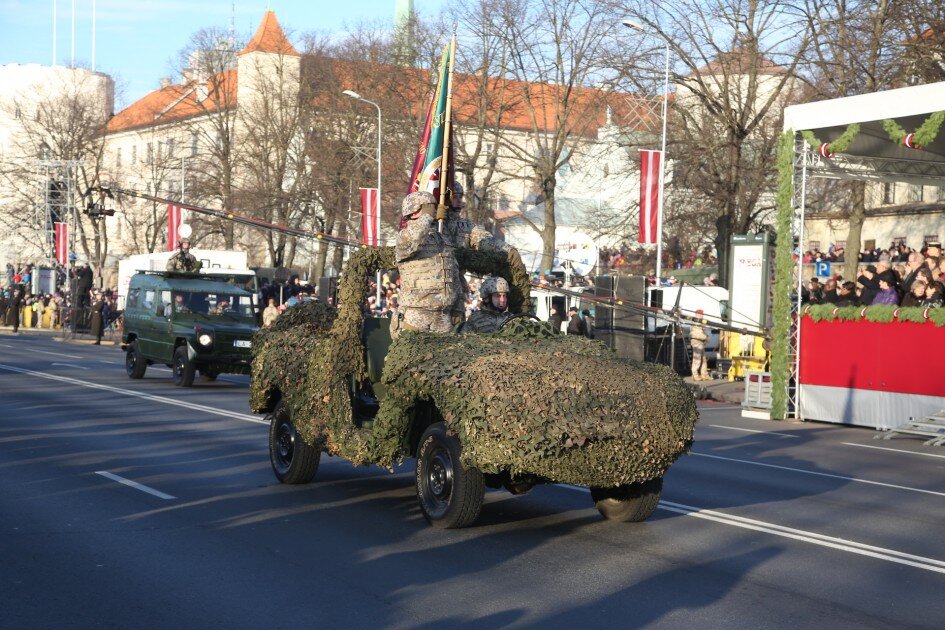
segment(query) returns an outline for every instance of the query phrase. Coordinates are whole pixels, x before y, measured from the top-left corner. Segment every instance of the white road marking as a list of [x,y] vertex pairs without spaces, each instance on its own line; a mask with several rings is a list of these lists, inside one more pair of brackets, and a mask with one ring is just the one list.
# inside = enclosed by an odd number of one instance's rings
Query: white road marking
[[87,370],[90,368],[69,363],[53,362],[50,366],[64,366],[76,369]]
[[251,415],[233,412],[161,396],[91,382],[64,376],[49,374],[17,367],[0,364],[0,369],[65,383],[143,399],[202,412],[210,414],[269,426],[268,422]]
[[123,365],[123,362],[122,362],[103,360],[100,359],[96,361],[103,363],[115,365]]
[[83,357],[81,356],[62,353],[50,352],[42,350],[36,349],[30,349],[29,352],[33,352],[45,354],[54,356],[59,357],[64,357],[76,359],[82,359]]
[[799,436],[783,433],[748,429],[723,425],[718,425],[712,424],[711,427],[727,429],[738,431],[762,434],[779,436],[797,439],[799,439]]
[[745,464],[800,473],[805,474],[824,477],[897,489],[945,497],[945,493],[941,492],[875,481],[840,475],[813,471],[765,463],[706,454],[691,452],[692,456],[708,458]]
[[[945,573],[945,561],[906,553],[886,548],[878,547],[840,538],[831,537],[811,531],[801,530],[729,514],[663,500],[658,503],[658,508],[683,515],[711,521],[735,527],[757,531],[851,553],[940,573]],[[560,487],[587,493],[587,488],[564,484]]]
[[177,498],[173,496],[128,479],[119,476],[106,471],[96,471],[96,474],[141,491],[165,500],[172,500]]
[[659,508],[676,513],[770,534],[886,561],[901,564],[939,573],[945,573],[945,561],[932,558],[909,554],[886,548],[878,547],[852,541],[747,518],[666,501],[660,501]]
[[848,443],[844,442],[843,445],[881,450],[914,455],[945,459],[945,455],[928,453],[924,453],[886,447],[881,447],[872,445],[868,445],[853,443]]
[[8,344],[0,344],[0,346],[9,348],[13,348],[15,346]]
[[740,406],[728,406],[706,405],[697,405],[697,407],[700,411],[733,410],[738,410],[743,408]]

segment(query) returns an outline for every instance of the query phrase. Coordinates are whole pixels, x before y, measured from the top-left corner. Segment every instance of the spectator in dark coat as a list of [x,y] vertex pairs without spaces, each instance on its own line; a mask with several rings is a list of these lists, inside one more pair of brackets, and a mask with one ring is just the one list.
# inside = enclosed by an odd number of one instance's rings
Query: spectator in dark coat
[[585,323],[585,333],[588,338],[593,339],[595,326],[594,325],[594,319],[590,314],[589,310],[585,309],[581,313],[583,322]]
[[860,305],[867,306],[873,304],[874,299],[879,290],[879,284],[876,278],[877,268],[872,264],[867,266],[865,271],[856,279],[863,287],[859,301]]
[[557,333],[561,331],[561,326],[563,322],[563,318],[558,312],[556,308],[552,307],[550,311],[549,322],[552,326],[553,330]]
[[922,280],[918,280],[912,283],[910,291],[904,295],[901,304],[904,307],[917,307],[921,305],[926,296],[926,290],[928,285]]
[[569,321],[567,327],[567,335],[577,335],[586,336],[586,325],[583,319],[579,316],[577,307],[571,307],[568,312],[569,316]]
[[842,284],[838,292],[838,298],[836,303],[836,307],[858,306],[859,304],[857,299],[855,282],[847,281]]
[[899,305],[899,299],[898,294],[885,277],[880,277],[878,281],[879,285],[879,290],[871,303],[873,305]]
[[831,278],[826,281],[823,296],[823,303],[827,303],[836,304],[839,298],[838,293],[837,281]]

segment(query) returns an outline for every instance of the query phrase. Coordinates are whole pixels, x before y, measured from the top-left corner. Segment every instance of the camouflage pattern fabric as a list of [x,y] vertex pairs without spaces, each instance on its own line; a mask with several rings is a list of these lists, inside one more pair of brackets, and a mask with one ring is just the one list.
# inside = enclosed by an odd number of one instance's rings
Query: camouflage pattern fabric
[[166,267],[166,271],[179,272],[190,272],[194,273],[200,271],[202,267],[202,262],[196,259],[196,257],[188,252],[179,251],[173,257],[168,260]]
[[[316,303],[296,307],[291,317],[281,316],[271,328],[259,330],[253,342],[252,410],[259,412],[270,409],[277,394],[287,402],[303,440],[356,463],[391,466],[408,454],[412,411],[420,401],[431,401],[463,445],[463,466],[473,466],[488,474],[507,471],[514,476],[531,475],[550,481],[609,487],[649,480],[663,475],[672,462],[690,447],[697,415],[694,398],[676,374],[664,366],[623,361],[598,342],[581,337],[555,335],[547,324],[518,319],[494,335],[441,335],[405,330],[390,347],[382,376],[388,390],[371,429],[358,428],[353,421],[350,386],[366,377],[361,331],[365,279],[377,269],[394,267],[392,248],[362,249],[351,256],[339,289],[339,310]],[[495,258],[491,270],[483,257],[469,258],[485,272],[512,276],[513,290],[517,285],[508,258]]]
[[483,306],[480,309],[472,313],[463,328],[463,332],[489,333],[496,332],[509,317],[508,312],[500,312],[494,309]]
[[417,328],[434,332],[449,332],[451,325],[449,313],[456,300],[461,298],[459,282],[459,269],[452,246],[436,229],[435,221],[431,216],[424,214],[408,223],[398,235],[396,250],[396,260],[399,266],[401,285],[399,304],[404,316],[404,321]]

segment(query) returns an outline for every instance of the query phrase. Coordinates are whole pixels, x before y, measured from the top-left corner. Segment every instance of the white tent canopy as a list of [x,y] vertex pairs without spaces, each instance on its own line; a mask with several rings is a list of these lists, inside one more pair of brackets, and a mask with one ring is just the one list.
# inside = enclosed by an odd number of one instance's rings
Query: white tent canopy
[[784,115],[784,130],[812,131],[820,141],[827,143],[834,141],[853,123],[861,124],[861,130],[847,150],[831,158],[824,158],[816,153],[818,147],[812,147],[814,153],[808,162],[809,176],[894,182],[899,181],[923,185],[943,185],[945,181],[945,129],[933,143],[921,150],[911,149],[893,142],[883,127],[883,120],[891,119],[908,132],[913,132],[933,113],[945,109],[945,82],[942,82],[786,107]]

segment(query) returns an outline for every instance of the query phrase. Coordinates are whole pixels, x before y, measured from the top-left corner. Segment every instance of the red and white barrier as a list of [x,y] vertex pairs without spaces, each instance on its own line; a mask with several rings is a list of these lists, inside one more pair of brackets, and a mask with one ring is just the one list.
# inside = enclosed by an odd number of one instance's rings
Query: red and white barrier
[[837,320],[816,322],[807,316],[802,318],[799,380],[799,405],[801,418],[880,428],[896,428],[908,422],[911,417],[924,417],[945,408],[945,380],[941,367],[942,355],[945,350],[945,327],[937,327],[931,322],[920,323],[908,322],[875,323],[866,320],[852,321]]

